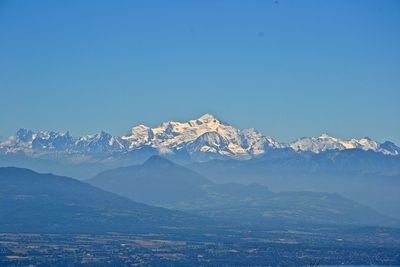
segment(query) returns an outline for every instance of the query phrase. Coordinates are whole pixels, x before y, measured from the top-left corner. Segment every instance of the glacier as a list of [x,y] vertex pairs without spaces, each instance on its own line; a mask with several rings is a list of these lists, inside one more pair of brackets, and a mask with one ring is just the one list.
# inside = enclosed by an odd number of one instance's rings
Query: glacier
[[134,126],[125,136],[114,136],[103,131],[99,133],[77,137],[71,136],[69,132],[42,131],[36,132],[25,129],[20,129],[12,136],[0,143],[0,154],[20,154],[37,158],[68,158],[72,161],[76,160],[85,161],[92,161],[108,159],[125,155],[135,152],[152,150],[161,155],[185,154],[193,161],[199,161],[228,158],[241,160],[245,160],[260,157],[272,150],[289,149],[300,153],[304,152],[319,153],[329,150],[335,150],[360,149],[366,151],[372,151],[391,156],[399,156],[400,148],[392,142],[388,141],[381,143],[366,137],[355,139],[346,140],[323,134],[318,137],[304,137],[289,143],[280,143],[273,138],[253,129],[238,129],[222,121],[210,114],[205,114],[199,118],[185,122],[170,121],[153,128],[145,125]]

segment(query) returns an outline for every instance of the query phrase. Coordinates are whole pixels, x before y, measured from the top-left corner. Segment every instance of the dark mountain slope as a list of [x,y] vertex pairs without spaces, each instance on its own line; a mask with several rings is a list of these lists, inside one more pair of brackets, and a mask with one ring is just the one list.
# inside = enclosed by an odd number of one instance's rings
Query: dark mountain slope
[[108,231],[140,231],[144,229],[157,229],[164,226],[181,226],[188,225],[199,218],[194,218],[185,214],[134,202],[130,200],[94,187],[88,184],[66,177],[62,177],[49,174],[40,174],[27,169],[22,169],[10,167],[0,168],[0,231],[23,232],[35,231],[44,232],[85,232]]
[[313,224],[353,224],[376,225],[394,225],[396,221],[382,215],[367,207],[345,198],[337,194],[310,192],[294,192],[276,193],[272,192],[265,186],[257,184],[246,185],[234,183],[216,184],[195,172],[155,155],[142,165],[120,168],[103,172],[88,181],[94,185],[109,191],[128,197],[133,200],[179,210],[193,212],[205,216],[216,218],[228,222],[251,224],[281,223],[290,224],[308,223]]
[[338,193],[348,198],[369,206],[387,215],[400,218],[400,171],[400,156],[392,156],[370,151],[363,151],[359,149],[350,149],[341,151],[330,150],[319,154],[315,154],[310,152],[298,153],[289,150],[273,151],[263,157],[246,161],[228,160],[218,160],[188,165],[188,167],[218,183],[232,182],[248,184],[253,183],[259,183],[267,186],[274,191],[318,191]]
[[119,168],[103,172],[97,175],[92,179],[88,180],[88,182],[107,191],[114,192],[127,197],[133,200],[156,205],[175,204],[181,200],[189,201],[204,197],[204,192],[201,186],[212,183],[204,177],[191,170],[178,165],[170,161],[158,156],[151,156],[144,164]]

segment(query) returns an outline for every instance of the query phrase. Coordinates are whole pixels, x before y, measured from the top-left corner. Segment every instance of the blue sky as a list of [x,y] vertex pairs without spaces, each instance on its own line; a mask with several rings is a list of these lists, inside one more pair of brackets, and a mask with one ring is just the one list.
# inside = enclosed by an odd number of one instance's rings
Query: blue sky
[[74,136],[103,130],[118,135],[125,134],[131,126],[141,123],[153,126],[167,120],[186,120],[198,117],[204,113],[211,113],[239,128],[253,127],[281,141],[288,141],[304,136],[313,136],[325,133],[344,138],[368,136],[381,141],[389,139],[400,145],[400,1],[285,1],[67,1],[4,1],[0,2],[0,135],[3,139],[22,127],[37,130],[69,130]]

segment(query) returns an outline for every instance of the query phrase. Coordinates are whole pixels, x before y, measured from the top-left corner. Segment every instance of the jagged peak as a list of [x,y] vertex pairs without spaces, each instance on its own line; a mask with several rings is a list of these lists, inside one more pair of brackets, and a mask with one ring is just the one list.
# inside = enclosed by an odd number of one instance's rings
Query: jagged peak
[[387,145],[396,146],[397,148],[397,145],[393,142],[387,140],[385,141],[380,145]]
[[142,124],[138,124],[140,125],[133,126],[131,129],[132,131],[136,129],[150,129],[150,127],[146,125]]
[[196,120],[206,123],[211,122],[219,122],[219,119],[214,116],[214,115],[207,113],[203,115]]
[[17,130],[16,135],[18,138],[23,139],[28,138],[30,135],[30,137],[36,133],[31,130],[30,130],[23,128],[21,128]]
[[254,128],[245,128],[247,129],[242,129],[241,132],[246,133],[259,133],[259,131],[258,131]]
[[113,137],[112,135],[104,131],[100,131],[100,132],[93,134],[83,136],[79,138],[79,140],[83,140],[87,141],[85,140],[102,139],[108,139]]
[[107,138],[112,138],[112,135],[102,130],[102,131],[99,132],[93,135],[92,136],[96,138],[104,138],[109,139]]
[[333,137],[325,133],[315,137],[303,137],[287,144],[280,143],[253,128],[240,130],[220,120],[212,114],[206,113],[197,119],[181,122],[172,121],[164,122],[161,126],[153,128],[143,124],[132,127],[131,132],[121,137],[112,135],[103,131],[97,133],[76,138],[70,136],[69,132],[64,133],[60,132],[44,131],[35,132],[24,128],[19,129],[16,134],[1,143],[3,151],[21,151],[29,149],[35,149],[37,143],[44,144],[48,147],[53,147],[49,142],[59,143],[73,141],[76,147],[68,148],[75,151],[81,151],[82,147],[86,147],[85,142],[92,146],[108,146],[106,151],[114,152],[116,147],[121,151],[128,152],[147,146],[157,149],[162,154],[174,153],[176,149],[180,150],[189,144],[193,150],[198,148],[194,146],[204,143],[216,145],[215,153],[221,153],[218,149],[228,147],[235,154],[246,154],[250,155],[266,153],[265,147],[282,148],[290,147],[296,151],[311,151],[317,153],[331,149],[337,149],[341,150],[354,148],[392,154],[397,153],[398,148],[390,148],[396,145],[387,143],[382,144],[367,137],[359,139],[344,139]]
[[363,140],[370,141],[374,141],[372,139],[366,136],[363,137],[359,139],[360,141]]
[[44,138],[60,136],[62,137],[66,136],[67,137],[71,137],[69,131],[65,132],[49,131],[41,131],[37,132],[37,137]]
[[24,128],[19,128],[16,133],[18,134],[19,133],[33,132],[34,131]]
[[326,133],[321,134],[318,138],[321,139],[337,139],[331,136]]

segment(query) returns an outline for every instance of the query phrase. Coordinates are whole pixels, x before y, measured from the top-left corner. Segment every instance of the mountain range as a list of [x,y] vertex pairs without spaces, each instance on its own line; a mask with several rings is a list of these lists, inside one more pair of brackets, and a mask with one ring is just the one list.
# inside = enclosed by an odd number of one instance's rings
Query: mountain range
[[298,192],[284,192],[276,193],[271,191],[265,186],[255,183],[247,185],[235,183],[223,183],[217,184],[194,171],[157,156],[152,156],[144,164],[118,168],[102,172],[86,182],[103,189],[130,198],[131,200],[157,206],[194,213],[198,215],[229,222],[237,222],[241,224],[258,224],[262,225],[281,224],[287,225],[292,224],[335,224],[339,225],[348,224],[371,225],[395,225],[396,220],[386,217],[367,207],[336,194],[304,191]]
[[143,164],[106,171],[85,182],[79,181],[72,178],[43,173],[39,173],[26,169],[11,167],[0,167],[0,228],[2,232],[25,233],[99,233],[110,232],[143,233],[155,232],[170,233],[211,229],[217,230],[226,227],[278,227],[351,226],[370,226],[399,227],[399,220],[383,215],[368,207],[335,194],[312,192],[290,192],[274,193],[265,186],[257,184],[245,185],[232,183],[216,184],[196,172],[154,155]]
[[22,129],[4,141],[0,142],[0,167],[12,166],[31,169],[38,172],[49,172],[59,175],[73,177],[83,180],[90,178],[101,172],[112,169],[142,164],[151,156],[158,155],[188,168],[214,183],[239,183],[248,185],[254,183],[265,185],[274,192],[291,191],[312,191],[336,193],[370,207],[386,215],[400,218],[400,171],[400,149],[393,143],[388,141],[381,143],[367,138],[344,140],[324,135],[318,137],[302,138],[290,143],[281,143],[253,129],[240,130],[218,119],[210,114],[206,114],[197,119],[186,122],[166,122],[154,128],[143,125],[133,127],[126,135],[119,137],[102,132],[77,138],[72,136],[68,132],[62,133],[41,131],[37,132]]
[[191,227],[200,222],[207,226],[207,221],[200,217],[134,202],[128,199],[92,186],[86,183],[67,177],[39,173],[26,169],[10,167],[2,167],[0,171],[0,228],[2,232],[38,232],[61,233],[88,233],[114,231],[125,232],[136,232],[156,230],[167,227]]
[[5,155],[24,155],[31,158],[48,159],[62,159],[74,163],[105,162],[134,158],[143,153],[147,155],[157,154],[178,159],[182,161],[206,161],[212,159],[234,159],[245,160],[259,157],[265,155],[274,150],[289,149],[299,153],[304,152],[319,153],[330,150],[336,150],[340,151],[354,149],[377,152],[386,155],[397,156],[400,152],[400,148],[390,141],[382,143],[372,140],[366,137],[359,139],[344,140],[323,134],[318,137],[305,137],[290,143],[280,143],[273,138],[265,135],[254,129],[248,129],[240,130],[228,124],[209,114],[206,114],[197,119],[186,122],[179,122],[171,121],[162,123],[160,126],[152,128],[145,125],[139,125],[132,128],[129,133],[123,136],[114,136],[102,131],[102,132],[77,138],[70,135],[69,132],[63,133],[48,131],[35,132],[30,130],[20,129],[12,136],[0,143],[0,154]]
[[234,160],[216,160],[192,163],[186,166],[217,183],[223,183],[232,182],[245,184],[256,183],[266,185],[274,191],[312,191],[338,193],[348,198],[369,206],[385,214],[400,218],[400,170],[400,156],[390,156],[379,153],[357,149],[349,150],[330,150],[319,153],[308,152],[298,153],[292,150],[282,150],[271,153],[259,158],[244,161]]

